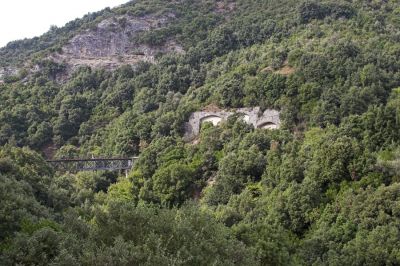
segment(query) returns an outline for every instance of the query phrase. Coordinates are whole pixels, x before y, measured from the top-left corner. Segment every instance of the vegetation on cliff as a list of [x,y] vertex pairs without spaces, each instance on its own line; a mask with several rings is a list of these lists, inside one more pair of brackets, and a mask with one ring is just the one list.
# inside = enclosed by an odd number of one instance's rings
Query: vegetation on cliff
[[[0,50],[0,60],[5,67],[16,63],[21,69],[18,75],[6,77],[0,88],[0,260],[3,265],[326,265],[395,265],[400,263],[400,19],[400,4],[396,1],[296,1],[292,0],[180,1],[140,0],[69,23],[64,28],[54,29],[37,39],[15,42]],[[142,62],[132,66],[123,64],[116,70],[82,67],[70,74],[68,64],[52,61],[50,54],[61,49],[72,37],[106,19],[126,15],[142,18],[150,14],[173,14],[173,19],[163,26],[137,35],[131,41],[136,44],[157,47],[172,40],[183,48],[183,53],[157,54],[155,63]],[[253,107],[281,109],[282,128],[270,131],[252,128],[238,116],[234,116],[217,128],[205,123],[195,144],[183,142],[184,124],[190,113],[211,104],[226,108]],[[128,178],[105,172],[72,174],[55,172],[42,158],[55,148],[57,157],[140,156]],[[28,64],[40,66],[35,72],[28,68]]]

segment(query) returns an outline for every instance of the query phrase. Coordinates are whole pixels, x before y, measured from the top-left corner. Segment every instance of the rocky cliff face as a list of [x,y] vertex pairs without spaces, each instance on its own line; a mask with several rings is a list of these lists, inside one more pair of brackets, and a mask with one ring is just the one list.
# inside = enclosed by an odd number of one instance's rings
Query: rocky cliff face
[[0,68],[0,83],[3,83],[5,78],[9,76],[14,76],[18,74],[18,69],[15,67],[4,67]]
[[82,65],[87,65],[95,68],[102,67],[113,69],[123,64],[135,64],[141,61],[154,62],[154,58],[157,53],[176,52],[180,53],[183,52],[183,48],[171,40],[162,46],[156,47],[151,47],[147,45],[137,45],[133,40],[139,33],[163,27],[174,19],[174,14],[159,16],[150,15],[138,18],[126,15],[107,19],[102,21],[95,27],[87,30],[73,37],[62,49],[59,53],[52,54],[50,58],[57,62],[64,62],[74,69]]
[[[168,53],[170,52],[183,53],[183,48],[173,40],[169,40],[163,45],[153,47],[135,42],[135,38],[140,34],[152,30],[159,29],[174,21],[175,15],[171,13],[162,15],[148,15],[140,17],[135,17],[128,15],[123,15],[102,20],[95,26],[77,34],[64,45],[59,52],[52,53],[46,58],[59,63],[65,63],[68,71],[56,78],[61,81],[68,77],[74,70],[81,66],[89,66],[93,68],[105,68],[109,70],[115,69],[124,64],[134,65],[140,62],[155,62],[155,56],[159,53]],[[0,68],[0,83],[3,83],[5,78],[9,76],[14,76],[18,74],[19,68],[12,66],[4,68]],[[31,74],[40,70],[40,66],[26,62],[23,67],[27,72]]]

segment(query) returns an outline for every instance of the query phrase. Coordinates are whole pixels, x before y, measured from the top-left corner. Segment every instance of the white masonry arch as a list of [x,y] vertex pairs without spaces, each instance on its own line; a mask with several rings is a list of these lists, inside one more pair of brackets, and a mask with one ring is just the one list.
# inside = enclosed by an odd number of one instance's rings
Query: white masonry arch
[[223,119],[219,116],[215,115],[210,115],[205,117],[204,117],[200,119],[200,124],[207,123],[205,122],[210,122],[215,126],[219,125],[222,120]]
[[272,122],[266,122],[264,123],[259,125],[258,128],[263,129],[278,129],[279,127],[278,125]]

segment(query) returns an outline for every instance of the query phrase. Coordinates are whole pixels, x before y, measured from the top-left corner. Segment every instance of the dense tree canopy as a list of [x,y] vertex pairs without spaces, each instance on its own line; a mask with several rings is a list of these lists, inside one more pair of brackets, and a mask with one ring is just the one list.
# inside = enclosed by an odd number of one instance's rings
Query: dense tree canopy
[[[17,41],[0,50],[1,66],[17,65],[22,68],[18,75],[6,77],[0,85],[0,265],[398,265],[400,261],[400,6],[397,1],[297,1],[291,0],[179,1],[141,0],[86,16],[31,40]],[[105,18],[127,15],[143,18],[152,13],[173,15],[173,21],[160,28],[142,32],[131,40],[135,44],[155,47],[173,40],[183,47],[184,53],[159,53],[155,62],[121,66],[115,71],[82,67],[72,73],[66,64],[53,62],[48,54],[59,49],[73,36],[94,26]],[[189,144],[183,140],[185,125],[190,113],[210,105],[227,108],[256,107],[280,109],[282,124],[279,130],[256,129],[244,122],[240,115],[234,115],[217,127],[203,123],[199,137]],[[45,157],[138,156],[138,160],[127,178],[118,173],[102,172],[67,173],[55,171],[45,161]],[[39,65],[36,72],[25,68],[30,62]]]

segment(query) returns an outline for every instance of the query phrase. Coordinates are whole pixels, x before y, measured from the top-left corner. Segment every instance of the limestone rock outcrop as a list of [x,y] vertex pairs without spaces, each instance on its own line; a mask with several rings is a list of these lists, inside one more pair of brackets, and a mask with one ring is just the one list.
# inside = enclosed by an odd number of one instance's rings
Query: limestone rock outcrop
[[14,76],[18,74],[18,69],[14,67],[0,67],[0,83],[2,83],[5,77],[10,76]]
[[163,45],[155,47],[135,43],[134,38],[139,34],[154,29],[162,28],[174,19],[174,14],[168,14],[159,16],[151,15],[140,17],[135,17],[127,15],[106,19],[95,26],[76,35],[63,46],[60,52],[51,54],[50,59],[59,62],[64,62],[70,67],[74,69],[83,65],[87,65],[96,68],[103,67],[109,69],[114,69],[123,64],[129,64],[133,65],[141,61],[154,62],[155,54],[171,52],[183,53],[183,48],[171,40]]

